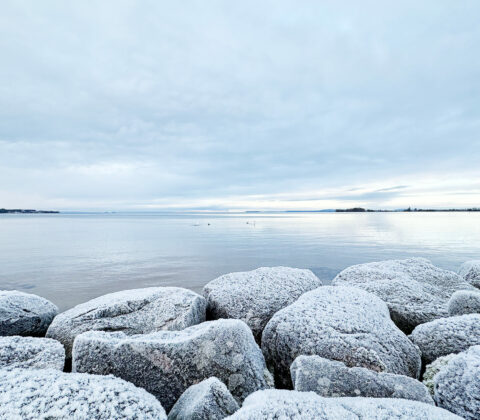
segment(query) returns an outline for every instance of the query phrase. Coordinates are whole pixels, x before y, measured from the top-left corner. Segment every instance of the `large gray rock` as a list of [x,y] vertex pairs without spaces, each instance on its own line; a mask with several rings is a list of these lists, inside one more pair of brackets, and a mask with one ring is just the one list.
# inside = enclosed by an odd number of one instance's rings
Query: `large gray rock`
[[448,309],[449,315],[453,316],[474,313],[480,313],[480,290],[476,291],[463,291],[458,291],[453,294],[448,303]]
[[459,275],[463,278],[469,283],[478,288],[480,288],[480,260],[472,260],[466,262],[460,267],[459,271]]
[[312,392],[304,392],[281,390],[268,390],[255,392],[246,399],[241,409],[227,419],[232,420],[271,420],[275,419],[290,420],[303,420],[307,419],[324,420],[407,420],[417,419],[426,420],[462,420],[458,416],[445,410],[432,405],[410,400],[378,398],[323,398]]
[[474,345],[480,345],[480,314],[470,314],[440,319],[417,326],[409,337],[420,349],[423,359],[426,364],[433,362],[437,358],[453,353],[458,353],[463,351]]
[[186,390],[175,404],[169,413],[168,420],[221,420],[237,411],[239,407],[236,401],[223,383],[214,376],[190,387]]
[[439,406],[457,414],[467,420],[478,420],[480,417],[480,346],[473,346],[466,351],[452,357],[446,365],[441,368],[434,378],[434,397],[436,402]]
[[423,384],[426,386],[432,396],[434,395],[434,378],[437,373],[441,370],[441,368],[448,364],[451,359],[457,355],[455,354],[449,354],[451,355],[443,356],[438,358],[430,364],[426,366],[422,379]]
[[207,300],[207,314],[210,319],[231,318],[243,320],[252,330],[257,342],[260,342],[262,331],[274,313],[297,300],[299,296],[308,291],[320,287],[322,283],[310,270],[285,267],[264,267],[251,271],[226,274],[208,283],[204,288],[203,293]]
[[332,285],[347,285],[361,288],[376,295],[386,302],[389,308],[392,319],[403,332],[410,333],[417,325],[440,318],[448,316],[447,304],[450,297],[456,290],[473,290],[472,286],[455,273],[441,269],[432,265],[428,260],[421,258],[413,258],[404,260],[392,260],[356,265],[350,267],[339,273],[333,281]]
[[151,395],[144,390],[113,376],[100,376],[94,375],[65,373],[50,369],[32,370],[16,369],[14,370],[0,370],[0,419],[10,419],[34,420],[41,419],[92,419],[101,420],[142,419],[161,420],[166,419],[165,412],[160,403]]
[[65,351],[61,343],[53,339],[33,337],[9,336],[11,337],[0,337],[0,369],[28,368],[39,369],[51,368],[61,370],[63,370],[65,361]]
[[290,365],[298,355],[317,355],[328,359],[341,361],[350,367],[357,366],[364,367],[380,372],[386,372],[418,377],[421,365],[420,352],[395,325],[390,318],[386,304],[376,296],[357,288],[336,286],[324,286],[303,295],[294,303],[276,313],[265,327],[262,338],[262,347],[268,367],[274,374],[277,387],[291,388]]
[[196,293],[186,289],[174,287],[153,287],[140,289],[126,290],[105,295],[76,306],[60,314],[54,319],[47,332],[47,337],[53,338],[61,342],[65,346],[67,357],[70,358],[73,342],[76,336],[86,331],[92,330],[109,331],[121,331],[128,335],[143,334],[161,330],[180,330],[205,321],[206,302],[204,298]]
[[16,335],[25,336],[43,336],[55,316],[58,312],[58,308],[48,300],[38,296],[17,291],[0,291],[0,336],[12,336]]
[[215,376],[225,383],[236,400],[240,402],[249,394],[257,390],[267,388],[271,379],[265,365],[264,358],[248,326],[240,320],[220,320],[203,323],[178,332],[164,331],[142,335],[128,336],[122,332],[114,333],[91,331],[77,336],[73,349],[73,371],[103,374],[113,374],[147,390],[158,398],[168,412],[184,391],[190,386],[210,377]]
[[316,356],[298,356],[291,366],[291,375],[294,389],[298,391],[312,391],[323,397],[364,397],[387,398],[397,398],[413,400],[433,404],[433,400],[425,386],[417,380],[406,376],[387,373],[380,373],[364,368],[358,367],[348,368],[344,363],[330,360]]

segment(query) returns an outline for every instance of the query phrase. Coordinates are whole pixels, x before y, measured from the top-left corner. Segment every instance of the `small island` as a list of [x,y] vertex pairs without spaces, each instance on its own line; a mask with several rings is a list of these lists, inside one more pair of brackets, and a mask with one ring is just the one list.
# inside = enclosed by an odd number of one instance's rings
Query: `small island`
[[0,214],[56,214],[60,213],[59,211],[45,210],[25,209],[10,209],[0,208]]

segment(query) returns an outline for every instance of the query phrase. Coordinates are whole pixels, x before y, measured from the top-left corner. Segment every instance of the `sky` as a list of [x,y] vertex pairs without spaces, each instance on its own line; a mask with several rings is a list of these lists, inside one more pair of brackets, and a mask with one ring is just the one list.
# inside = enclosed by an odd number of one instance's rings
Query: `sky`
[[44,1],[3,0],[0,15],[0,207],[70,210],[275,210],[343,208],[358,206],[374,208],[431,207],[480,207],[480,2],[475,0],[373,1],[215,1]]

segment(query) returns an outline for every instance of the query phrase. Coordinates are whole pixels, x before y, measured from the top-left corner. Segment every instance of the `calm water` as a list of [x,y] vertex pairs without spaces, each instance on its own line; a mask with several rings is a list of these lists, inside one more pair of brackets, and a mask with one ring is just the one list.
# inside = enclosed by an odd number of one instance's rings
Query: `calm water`
[[456,270],[463,261],[480,257],[480,213],[400,213],[348,214],[323,213],[319,214],[253,214],[204,216],[200,215],[118,214],[60,215],[0,215],[0,288],[21,290],[41,295],[55,302],[62,310],[89,299],[109,292],[138,287],[176,285],[199,291],[205,283],[221,274],[264,266],[284,265],[311,269],[328,283],[341,269],[353,264],[391,258],[403,258],[413,256],[427,257],[440,267]]

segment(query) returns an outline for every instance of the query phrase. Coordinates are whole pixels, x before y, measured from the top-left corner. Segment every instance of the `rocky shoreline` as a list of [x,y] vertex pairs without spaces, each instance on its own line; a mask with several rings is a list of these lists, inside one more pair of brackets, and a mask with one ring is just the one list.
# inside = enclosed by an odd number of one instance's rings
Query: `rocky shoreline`
[[249,272],[225,274],[204,286],[203,296],[186,289],[174,287],[157,287],[129,290],[104,295],[59,314],[56,306],[44,298],[16,291],[0,291],[0,418],[5,419],[208,419],[459,419],[480,420],[480,261],[468,261],[456,273],[440,269],[421,257],[355,265],[340,272],[330,286],[326,286],[309,270],[284,267],[264,267]]

